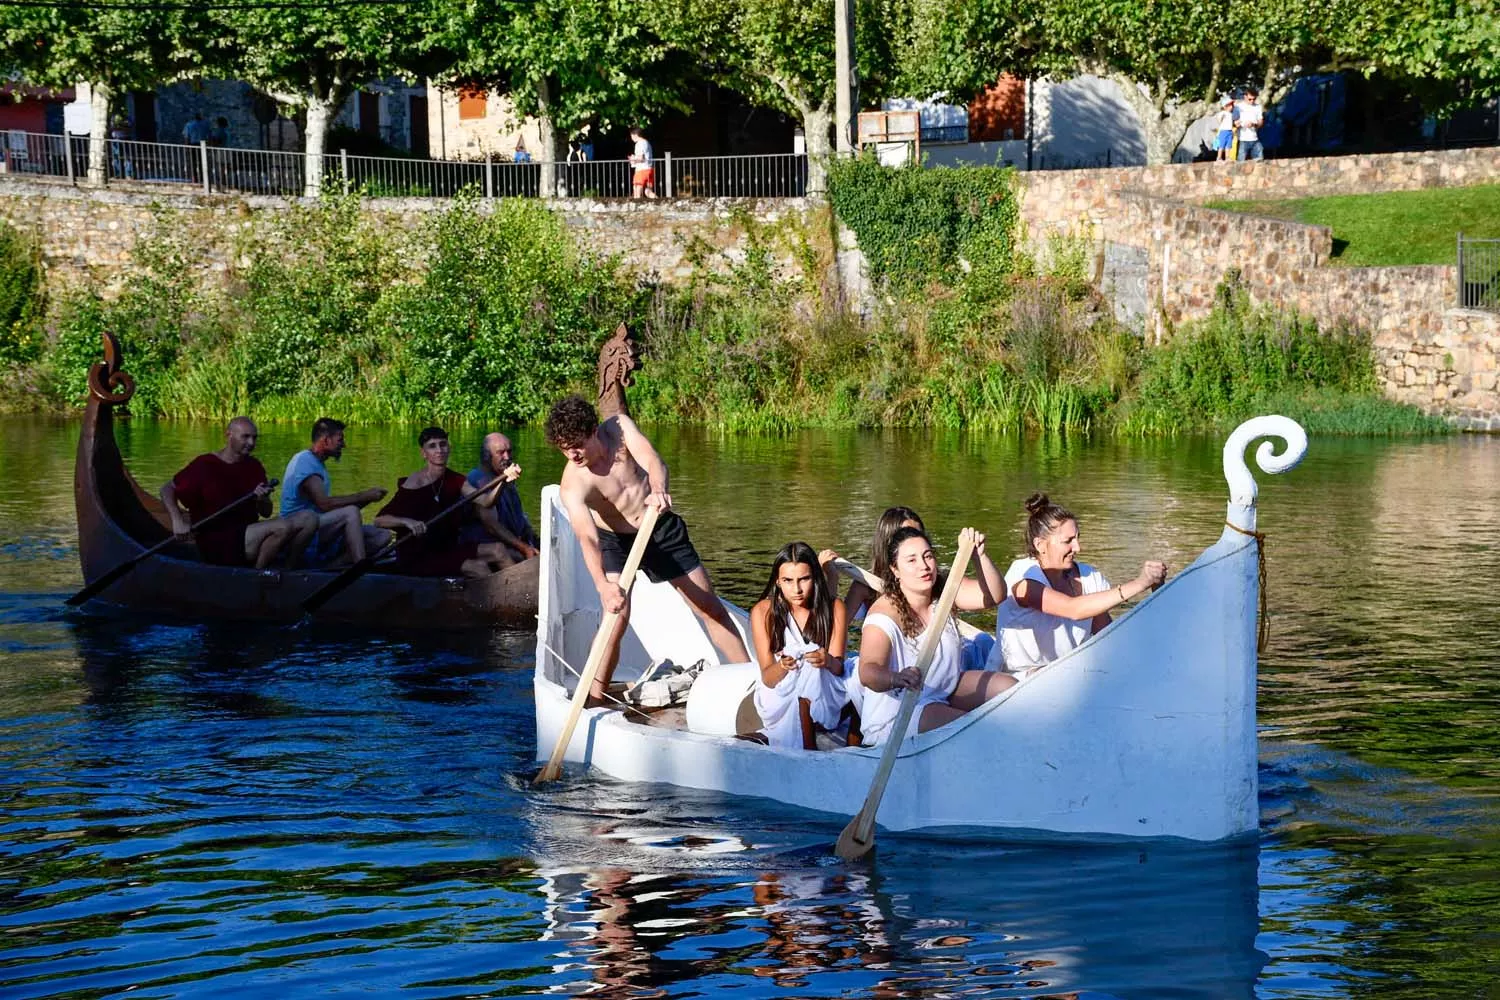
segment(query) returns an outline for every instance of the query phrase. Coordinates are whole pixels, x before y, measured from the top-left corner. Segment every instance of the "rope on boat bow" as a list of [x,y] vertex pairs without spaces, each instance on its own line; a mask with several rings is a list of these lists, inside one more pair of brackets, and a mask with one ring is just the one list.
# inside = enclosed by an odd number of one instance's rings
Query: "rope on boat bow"
[[1256,542],[1258,569],[1258,613],[1257,654],[1264,653],[1269,638],[1269,623],[1266,610],[1267,596],[1267,576],[1265,554],[1265,533],[1257,531],[1245,529],[1226,519],[1226,525],[1235,531],[1254,538]]
[[[651,718],[650,714],[636,707],[613,695],[606,689],[603,696],[607,700],[616,704],[625,712],[635,712],[648,722]],[[581,682],[582,678],[582,672],[569,663],[564,657],[547,643],[542,641],[543,648],[560,662],[565,669]]]

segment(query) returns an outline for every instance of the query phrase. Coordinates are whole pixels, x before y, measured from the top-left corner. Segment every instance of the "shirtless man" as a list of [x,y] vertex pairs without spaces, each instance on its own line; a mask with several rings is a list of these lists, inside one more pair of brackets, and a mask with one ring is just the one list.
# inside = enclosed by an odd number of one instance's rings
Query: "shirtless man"
[[[310,529],[313,523],[307,517],[271,518],[270,487],[264,467],[252,455],[258,439],[258,428],[247,416],[233,418],[227,426],[225,448],[199,456],[160,489],[160,497],[169,516],[174,534],[182,539],[194,537],[203,561],[219,565],[266,567],[296,533]],[[225,514],[195,532],[191,526],[221,511]]]
[[749,661],[749,655],[726,608],[715,595],[710,578],[687,535],[685,524],[671,509],[667,466],[630,417],[618,414],[600,423],[593,405],[576,395],[554,404],[545,424],[546,439],[568,459],[560,482],[560,497],[606,613],[623,612],[610,639],[609,649],[589,695],[588,706],[603,705],[605,691],[617,665],[620,645],[628,624],[628,601],[617,582],[647,506],[659,508],[660,514],[640,567],[652,582],[668,581],[685,599],[702,622],[725,663]]

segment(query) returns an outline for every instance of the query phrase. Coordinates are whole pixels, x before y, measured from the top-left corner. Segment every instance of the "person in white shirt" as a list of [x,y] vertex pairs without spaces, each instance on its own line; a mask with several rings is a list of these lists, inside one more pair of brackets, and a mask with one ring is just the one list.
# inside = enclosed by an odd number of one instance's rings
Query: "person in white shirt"
[[633,127],[629,134],[634,144],[633,151],[628,158],[633,166],[632,189],[632,198],[639,198],[643,196],[649,199],[656,199],[653,153],[652,145],[644,136],[639,127]]
[[987,668],[1019,673],[1044,665],[1074,649],[1111,622],[1108,611],[1162,584],[1168,569],[1162,561],[1146,561],[1139,576],[1123,585],[1113,585],[1094,567],[1076,560],[1081,549],[1076,517],[1043,493],[1034,493],[1025,503],[1029,515],[1025,538],[1030,558],[1015,560],[1004,578],[1009,595],[997,609],[997,641]]
[[1238,160],[1264,160],[1264,151],[1259,136],[1259,129],[1264,125],[1264,109],[1258,102],[1258,93],[1253,89],[1246,89],[1244,101],[1240,106],[1238,119],[1239,139]]

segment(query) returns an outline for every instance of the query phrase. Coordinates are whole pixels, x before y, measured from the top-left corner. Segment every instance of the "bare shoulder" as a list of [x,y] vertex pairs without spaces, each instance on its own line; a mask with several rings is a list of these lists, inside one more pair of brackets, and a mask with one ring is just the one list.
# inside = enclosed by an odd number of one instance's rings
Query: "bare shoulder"
[[882,614],[894,618],[898,612],[893,602],[887,596],[881,596],[870,605],[867,611],[867,615],[878,614]]
[[560,497],[564,502],[571,501],[585,501],[592,491],[591,478],[585,470],[580,469],[569,463],[563,469],[559,483],[559,491]]

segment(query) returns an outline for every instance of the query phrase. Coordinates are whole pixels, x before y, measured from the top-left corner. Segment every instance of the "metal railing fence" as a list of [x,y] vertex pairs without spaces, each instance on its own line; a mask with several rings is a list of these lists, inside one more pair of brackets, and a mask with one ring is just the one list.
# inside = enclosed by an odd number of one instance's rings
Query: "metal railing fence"
[[1500,312],[1500,239],[1481,239],[1467,238],[1460,232],[1457,237],[1457,287],[1459,308]]
[[[342,149],[321,154],[321,185],[374,197],[451,197],[468,188],[486,197],[632,198],[637,167],[626,159],[557,162],[461,161],[350,155]],[[106,139],[103,181],[174,185],[203,191],[298,196],[305,192],[309,156],[296,152]],[[658,198],[798,198],[806,193],[808,167],[806,154],[679,157],[666,153],[655,161],[648,185]],[[90,137],[0,131],[0,171],[80,179],[89,176]]]
[[9,173],[60,176],[69,176],[69,159],[70,145],[65,136],[34,133],[13,130],[0,133],[0,168]]
[[697,197],[762,198],[798,197],[805,195],[807,180],[807,156],[803,154],[764,154],[747,156],[662,158],[657,174],[665,173],[666,189],[663,193],[668,197],[691,198]]
[[106,143],[107,154],[106,179],[202,185],[204,160],[201,149],[195,146],[112,139]]

